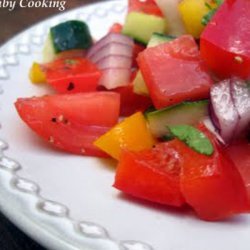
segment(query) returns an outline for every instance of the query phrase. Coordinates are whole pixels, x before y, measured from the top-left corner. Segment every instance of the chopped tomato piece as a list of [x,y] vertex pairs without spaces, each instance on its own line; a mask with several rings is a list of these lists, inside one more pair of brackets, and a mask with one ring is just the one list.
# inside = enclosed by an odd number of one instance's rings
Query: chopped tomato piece
[[134,152],[124,151],[121,156],[118,166],[115,179],[114,187],[124,192],[139,198],[145,199],[150,201],[173,206],[182,206],[185,202],[180,190],[180,173],[182,162],[178,151],[176,151],[175,146],[176,141],[173,141],[159,144],[153,149],[140,152]]
[[138,55],[138,61],[143,77],[149,90],[150,95],[155,106],[158,109],[176,104],[186,100],[193,101],[208,98],[211,86],[212,86],[212,80],[203,62],[200,57],[198,47],[193,38],[189,35],[185,35],[172,41],[152,48],[148,48]]
[[247,188],[249,202],[250,200],[250,143],[246,140],[235,141],[232,145],[229,145],[225,150],[225,151],[232,160],[239,171],[244,181],[245,185],[246,189]]
[[135,42],[134,44],[133,53],[133,61],[132,66],[136,68],[138,68],[137,58],[140,53],[147,48],[143,45]]
[[223,153],[222,149],[212,134],[207,131],[204,126],[200,127],[200,128],[210,139],[214,147],[214,152],[212,156],[208,156],[200,154],[191,149],[183,143],[179,143],[178,150],[179,154],[183,156],[183,163],[181,175],[181,189],[187,203],[192,206],[200,218],[207,220],[217,220],[226,218],[235,214],[249,211],[249,204],[245,187],[242,179],[238,171],[232,161]]
[[84,58],[84,57],[86,54],[86,50],[79,49],[76,49],[72,50],[68,50],[61,52],[56,55],[56,59],[71,59],[80,58]]
[[93,142],[117,123],[119,114],[120,99],[118,93],[104,92],[94,92],[92,93],[84,93],[65,95],[56,95],[28,98],[19,98],[15,104],[17,110],[20,116],[27,125],[42,138],[49,142],[54,146],[65,151],[77,154],[99,156],[108,156],[93,145]]
[[152,102],[150,98],[145,96],[139,95],[134,93],[133,88],[133,84],[129,84],[128,86],[118,88],[114,90],[116,92],[120,94],[121,98],[121,102],[120,115],[123,116],[129,116],[133,114],[138,111],[142,111],[142,112],[149,108],[151,105],[152,107]]
[[59,93],[69,93],[88,92],[95,91],[99,82],[100,76],[101,78],[101,73],[98,69],[93,63],[86,59],[75,58],[73,59],[62,59],[56,60],[46,65],[46,79],[49,84]]
[[250,7],[249,0],[225,0],[210,22],[206,27],[201,36],[201,40],[200,44],[201,48],[201,54],[208,65],[217,75],[223,78],[234,76],[238,76],[245,79],[249,78],[250,74],[250,44],[249,40],[250,34]]
[[121,33],[121,32],[123,28],[123,26],[119,23],[114,23],[111,27],[109,31],[111,33]]
[[154,0],[129,0],[128,6],[128,12],[144,12],[142,13],[153,15],[160,16],[162,17],[163,15],[161,11],[157,5]]

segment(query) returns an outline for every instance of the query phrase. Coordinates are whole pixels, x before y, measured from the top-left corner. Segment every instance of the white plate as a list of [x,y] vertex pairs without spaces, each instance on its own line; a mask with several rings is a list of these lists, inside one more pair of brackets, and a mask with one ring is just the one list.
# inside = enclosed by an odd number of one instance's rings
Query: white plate
[[17,97],[25,97],[44,94],[47,90],[42,86],[36,86],[29,83],[28,72],[31,63],[41,55],[42,44],[49,27],[63,20],[76,18],[86,20],[89,24],[93,34],[97,39],[103,35],[114,21],[122,21],[125,15],[126,1],[113,1],[95,4],[60,15],[45,21],[25,31],[4,45],[0,50],[0,84],[3,90],[0,100],[0,121],[2,126],[0,133],[0,208],[12,221],[33,238],[49,249],[62,250],[194,250],[250,250],[250,216],[245,215],[239,216],[229,221],[213,223],[201,221],[186,211],[179,212],[169,208],[138,201],[121,195],[112,187],[114,172],[111,162],[107,162],[92,158],[70,155],[51,149],[31,132],[19,118],[14,108],[13,103]]

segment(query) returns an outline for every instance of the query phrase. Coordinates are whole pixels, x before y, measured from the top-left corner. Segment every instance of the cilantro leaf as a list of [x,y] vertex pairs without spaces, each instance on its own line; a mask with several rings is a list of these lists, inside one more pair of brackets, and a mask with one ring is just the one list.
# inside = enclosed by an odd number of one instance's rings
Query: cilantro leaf
[[217,6],[218,7],[214,8],[209,4],[206,1],[205,5],[209,10],[209,12],[203,16],[202,20],[201,21],[202,25],[206,26],[210,21],[214,15],[217,11],[220,6],[223,2],[223,0],[214,0],[214,1]]
[[189,125],[178,125],[176,126],[172,126],[168,127],[172,135],[173,135],[186,144],[191,148],[197,152],[209,156],[213,154],[214,150],[213,146],[211,142],[207,136],[205,134],[194,127]]

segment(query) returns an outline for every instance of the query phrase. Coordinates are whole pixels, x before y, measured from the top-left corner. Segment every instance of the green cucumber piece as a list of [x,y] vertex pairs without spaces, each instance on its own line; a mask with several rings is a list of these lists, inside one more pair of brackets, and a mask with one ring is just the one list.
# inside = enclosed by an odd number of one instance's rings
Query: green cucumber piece
[[73,21],[68,21],[55,26],[50,29],[50,31],[54,48],[55,52],[58,53],[69,50],[76,49],[88,49],[92,44],[92,38],[89,31],[88,25],[84,22],[76,20],[71,20]]
[[154,47],[164,43],[169,42],[175,39],[176,39],[176,37],[168,35],[161,34],[157,33],[153,33],[151,37],[149,42],[147,46],[148,48],[150,47]]
[[[149,92],[145,82],[142,75],[141,71],[138,71],[134,81],[133,89],[134,93],[141,95],[149,96]],[[154,47],[164,43],[169,42],[175,39],[175,37],[158,33],[153,33],[147,46],[148,48],[150,47]]]
[[61,23],[51,28],[44,46],[43,52],[44,62],[49,62],[53,60],[56,56],[56,54],[66,51],[76,49],[88,49],[92,44],[92,38],[87,24],[84,22],[76,20],[73,20]]
[[56,57],[56,53],[55,53],[53,45],[52,40],[50,33],[49,33],[45,42],[45,44],[43,50],[43,63],[47,63],[53,61]]
[[158,33],[162,33],[162,34],[166,33],[167,27],[165,19],[161,17],[138,12],[130,12],[127,16],[122,32],[123,34],[131,37],[137,41],[141,43],[146,44],[148,43],[153,33],[157,32]]
[[203,101],[191,102],[184,102],[174,106],[169,107],[159,110],[146,113],[146,117],[148,121],[150,129],[154,136],[159,137],[157,138],[163,137],[169,134],[168,126],[172,126],[185,124],[190,125],[194,125],[203,119],[208,115],[208,100],[201,100]]
[[141,95],[148,96],[149,96],[149,92],[142,75],[141,71],[139,70],[136,75],[135,80],[134,78],[133,89],[134,93]]
[[214,150],[213,146],[211,142],[207,136],[202,132],[194,127],[189,125],[180,125],[176,126],[170,126],[169,129],[172,135],[173,135],[186,144],[195,151],[201,154],[207,155],[209,156],[213,154]]

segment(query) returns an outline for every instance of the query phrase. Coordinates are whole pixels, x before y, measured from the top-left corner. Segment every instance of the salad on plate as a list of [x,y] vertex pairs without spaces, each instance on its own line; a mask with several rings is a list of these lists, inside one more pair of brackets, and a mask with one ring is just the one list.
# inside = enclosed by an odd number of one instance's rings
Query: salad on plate
[[70,20],[51,27],[43,49],[43,62],[33,62],[30,71],[30,79],[33,84],[46,84],[52,89],[46,96],[18,98],[14,105],[21,119],[39,136],[48,142],[48,146],[55,147],[68,153],[90,157],[113,158],[117,163],[113,187],[132,196],[168,206],[179,207],[188,206],[192,208],[200,219],[212,221],[225,219],[238,214],[250,212],[250,144],[249,140],[250,116],[250,41],[250,4],[247,0],[128,0],[128,12],[123,24],[115,23],[103,38],[96,41],[92,36],[87,23],[79,20]]

